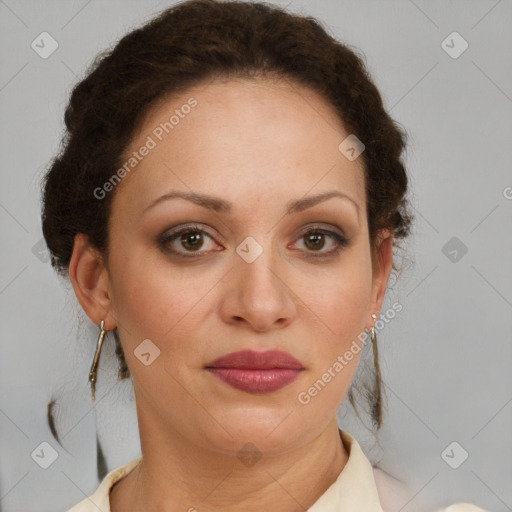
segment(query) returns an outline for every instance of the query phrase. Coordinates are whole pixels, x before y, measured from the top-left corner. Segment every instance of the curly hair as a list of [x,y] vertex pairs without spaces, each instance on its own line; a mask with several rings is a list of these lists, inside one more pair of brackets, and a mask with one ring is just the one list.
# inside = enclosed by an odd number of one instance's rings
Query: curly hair
[[[209,0],[187,0],[163,11],[150,21],[121,38],[115,46],[98,55],[87,71],[86,77],[75,86],[65,112],[65,132],[58,155],[52,160],[44,179],[42,218],[43,233],[51,255],[51,263],[59,274],[66,276],[76,234],[84,233],[99,251],[108,251],[108,223],[114,191],[99,201],[93,191],[106,182],[122,164],[122,156],[147,112],[157,101],[217,77],[227,78],[280,77],[299,85],[305,85],[325,98],[339,116],[348,133],[356,135],[366,146],[363,154],[369,235],[372,251],[376,248],[378,232],[386,227],[394,232],[394,243],[409,234],[412,219],[406,197],[408,180],[401,156],[406,144],[406,134],[384,109],[381,95],[372,80],[358,51],[332,37],[315,18],[297,15],[267,3]],[[367,397],[374,425],[380,428],[382,420],[381,380],[377,345],[373,344],[374,382]],[[130,375],[116,330],[116,351],[120,364],[119,378],[126,378]],[[348,396],[356,411],[351,388]]]

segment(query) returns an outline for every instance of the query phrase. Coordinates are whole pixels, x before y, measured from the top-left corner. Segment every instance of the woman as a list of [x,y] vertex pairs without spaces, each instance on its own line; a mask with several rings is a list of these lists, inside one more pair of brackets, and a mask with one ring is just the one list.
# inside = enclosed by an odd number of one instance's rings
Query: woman
[[376,511],[399,509],[414,495],[369,463],[354,437],[338,428],[336,414],[351,385],[368,334],[375,359],[374,384],[368,397],[375,427],[381,426],[382,409],[375,323],[380,316],[397,240],[408,235],[411,221],[406,199],[407,176],[400,158],[406,138],[383,108],[381,98],[357,54],[327,35],[317,22],[262,4],[192,0],[177,5],[128,35],[95,63],[88,76],[74,88],[65,117],[68,134],[61,154],[54,159],[45,180],[43,230],[56,269],[69,276],[81,308],[100,329],[90,377],[93,400],[103,337],[112,330],[117,343],[122,377],[132,375],[143,455],[108,474],[94,494],[73,507],[71,511],[183,510]]

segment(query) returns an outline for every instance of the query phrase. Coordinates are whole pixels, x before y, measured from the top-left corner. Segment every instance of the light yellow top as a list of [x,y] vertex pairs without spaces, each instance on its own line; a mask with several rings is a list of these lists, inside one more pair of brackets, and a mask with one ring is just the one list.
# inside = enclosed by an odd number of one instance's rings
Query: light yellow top
[[[402,507],[413,495],[391,477],[377,468],[373,468],[355,438],[346,432],[340,429],[340,434],[349,455],[348,460],[335,482],[330,486],[306,512],[336,512],[341,510],[363,512],[390,512]],[[111,512],[109,497],[110,490],[116,482],[129,473],[143,458],[139,457],[113,470],[106,475],[94,493],[71,508],[66,512]],[[487,512],[482,509],[468,503],[458,503],[437,512]]]

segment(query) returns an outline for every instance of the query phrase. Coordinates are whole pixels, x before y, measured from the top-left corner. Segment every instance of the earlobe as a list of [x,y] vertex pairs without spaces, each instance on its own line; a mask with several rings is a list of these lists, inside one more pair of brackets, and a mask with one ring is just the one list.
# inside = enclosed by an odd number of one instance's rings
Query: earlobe
[[370,311],[378,317],[383,303],[393,263],[393,247],[394,237],[392,231],[385,229],[379,232],[378,238],[377,257],[372,259],[373,263],[373,271],[372,294]]
[[97,326],[103,319],[105,323],[105,329],[112,330],[116,325],[112,312],[112,304],[109,283],[109,277],[101,253],[94,247],[90,243],[87,235],[80,233],[75,235],[73,251],[69,266],[69,275],[76,297],[87,315]]

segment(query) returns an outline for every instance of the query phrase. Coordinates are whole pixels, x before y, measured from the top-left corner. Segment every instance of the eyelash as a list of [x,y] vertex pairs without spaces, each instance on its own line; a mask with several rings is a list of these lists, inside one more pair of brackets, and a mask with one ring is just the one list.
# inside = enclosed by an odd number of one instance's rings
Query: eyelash
[[[169,252],[178,257],[187,258],[196,258],[202,256],[209,251],[185,251],[185,253],[170,248],[169,244],[180,237],[183,233],[199,233],[204,234],[213,239],[207,232],[198,225],[191,224],[183,227],[175,231],[162,235],[158,240],[159,247],[165,252]],[[341,249],[349,244],[349,240],[337,233],[323,228],[316,227],[312,227],[300,234],[296,240],[299,240],[307,235],[314,234],[321,234],[329,236],[335,241],[336,247],[330,251],[326,251],[316,254],[315,251],[305,256],[308,258],[324,258],[331,257],[337,254]]]

